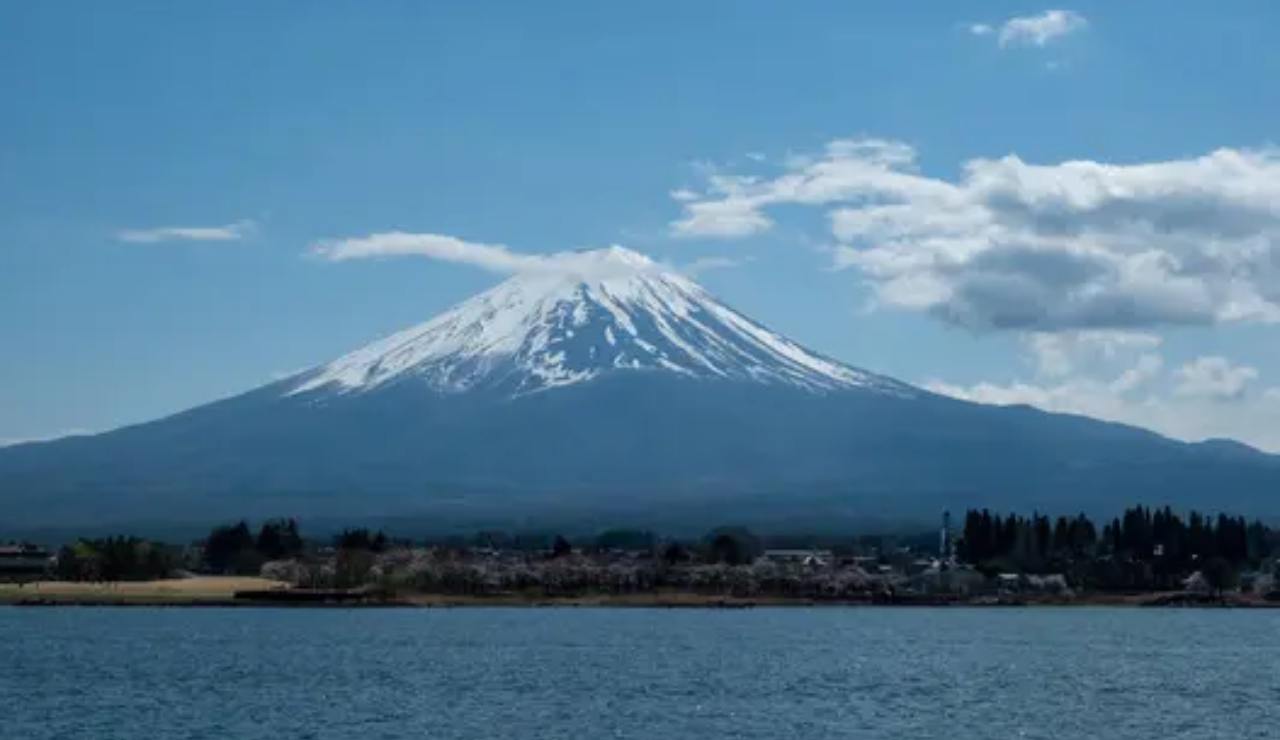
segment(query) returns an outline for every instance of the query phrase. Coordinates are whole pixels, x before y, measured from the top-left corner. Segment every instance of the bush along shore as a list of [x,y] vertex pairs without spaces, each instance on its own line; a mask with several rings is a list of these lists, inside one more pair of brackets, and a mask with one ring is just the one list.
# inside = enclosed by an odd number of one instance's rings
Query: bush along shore
[[1083,515],[1055,518],[970,510],[956,526],[912,536],[804,537],[759,537],[742,528],[719,528],[696,540],[665,540],[648,531],[619,529],[572,541],[560,535],[512,535],[494,531],[430,542],[414,542],[367,529],[351,529],[323,542],[304,538],[295,519],[270,520],[253,529],[246,521],[214,528],[202,541],[181,547],[132,537],[82,539],[49,553],[30,545],[7,545],[0,553],[0,601],[22,604],[424,606],[477,605],[743,606],[777,604],[1008,605],[1031,604],[1076,604],[1280,606],[1280,532],[1242,518],[1136,507],[1099,526]]

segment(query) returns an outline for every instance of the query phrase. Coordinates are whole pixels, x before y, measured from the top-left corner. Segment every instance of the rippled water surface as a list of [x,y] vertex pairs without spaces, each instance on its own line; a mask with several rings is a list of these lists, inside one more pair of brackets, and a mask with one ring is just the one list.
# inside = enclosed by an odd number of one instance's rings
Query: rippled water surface
[[692,738],[1197,738],[1280,737],[1280,612],[1191,610],[794,608],[739,610],[515,609],[384,610],[0,608],[0,735],[6,738]]

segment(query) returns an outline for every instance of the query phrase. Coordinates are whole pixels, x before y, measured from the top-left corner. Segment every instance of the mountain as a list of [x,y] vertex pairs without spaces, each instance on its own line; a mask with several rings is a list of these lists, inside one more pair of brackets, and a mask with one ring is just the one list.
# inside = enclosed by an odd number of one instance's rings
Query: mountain
[[736,381],[789,386],[817,392],[858,388],[912,396],[916,392],[908,386],[823,358],[770,331],[717,301],[698,285],[677,274],[663,270],[643,255],[618,247],[576,254],[576,270],[518,275],[423,324],[383,339],[308,373],[287,392],[291,396],[313,393],[324,395],[373,392],[408,380],[440,393],[489,392],[511,397],[587,382],[612,374],[643,372],[675,375],[688,379]]
[[693,282],[631,251],[616,248],[576,254],[551,269],[524,272],[426,322],[283,381],[159,420],[98,435],[0,449],[0,528],[172,526],[247,516],[295,515],[319,523],[383,522],[415,530],[635,526],[690,533],[728,522],[779,531],[870,528],[896,522],[931,523],[942,509],[973,507],[1109,514],[1133,502],[1230,510],[1260,516],[1280,515],[1280,459],[1228,441],[1186,444],[1132,427],[1020,407],[985,406],[947,398],[815,354],[729,308]]

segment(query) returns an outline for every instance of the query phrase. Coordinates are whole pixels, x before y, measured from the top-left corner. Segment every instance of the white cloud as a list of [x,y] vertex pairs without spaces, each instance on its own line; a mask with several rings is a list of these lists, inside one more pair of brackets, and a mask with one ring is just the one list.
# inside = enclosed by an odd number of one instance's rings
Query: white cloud
[[1164,359],[1159,355],[1150,353],[1141,355],[1134,366],[1126,370],[1111,382],[1109,387],[1114,393],[1122,395],[1129,393],[1146,385],[1157,378],[1164,366]]
[[1256,368],[1242,365],[1234,365],[1226,358],[1219,356],[1202,356],[1179,368],[1176,373],[1179,381],[1175,391],[1180,396],[1204,398],[1218,400],[1238,400],[1243,396],[1248,384],[1257,379],[1259,374]]
[[950,384],[936,379],[924,382],[924,387],[932,392],[974,402],[999,405],[1030,405],[1049,411],[1081,413],[1098,418],[1109,418],[1109,414],[1096,402],[1100,396],[1108,405],[1115,400],[1105,386],[1097,386],[1091,381],[1086,382],[1078,381],[1053,385],[1042,385],[1029,382],[1019,381],[1004,385],[984,381],[968,386]]
[[537,269],[547,258],[538,256],[515,253],[503,245],[471,242],[447,235],[427,233],[383,232],[369,235],[322,242],[313,247],[312,253],[331,261],[410,256],[426,257],[437,260],[471,265],[494,272],[511,273]]
[[[922,385],[935,392],[977,402],[1005,405],[1026,404],[1048,411],[1080,414],[1152,429],[1174,438],[1192,441],[1221,437],[1237,439],[1266,450],[1280,451],[1280,387],[1253,396],[1248,385],[1257,377],[1255,369],[1235,365],[1220,357],[1200,357],[1169,373],[1161,355],[1129,347],[1127,365],[1118,372],[1103,367],[1082,365],[1079,371],[1064,377],[1040,376],[1032,380],[1018,380],[1007,384],[983,382],[965,386],[932,379]],[[1184,390],[1190,382],[1195,392]]]
[[246,238],[256,229],[256,223],[250,220],[243,220],[220,226],[169,226],[140,229],[128,229],[117,232],[115,236],[117,240],[132,243],[155,243],[173,241],[236,241]]
[[691,198],[689,189],[682,190],[678,201],[683,203],[684,217],[671,223],[671,229],[676,236],[721,237],[740,237],[765,232],[773,226],[773,221],[764,214],[765,207],[791,203],[815,206],[844,200],[887,187],[907,188],[923,178],[896,177],[896,169],[911,166],[915,155],[911,147],[900,142],[877,139],[840,139],[828,143],[823,157],[795,155],[788,157],[788,171],[775,178],[724,174],[707,165],[707,191]]
[[1053,331],[1076,328],[1129,330],[1160,325],[1280,320],[1280,154],[1275,150],[1221,149],[1195,158],[1128,164],[1081,160],[1042,165],[1027,163],[1015,155],[967,161],[955,181],[918,173],[915,150],[905,143],[878,139],[833,140],[819,156],[793,158],[783,172],[769,177],[711,171],[700,197],[681,200],[683,216],[670,225],[677,236],[741,237],[766,231],[774,225],[768,210],[786,204],[825,208],[835,240],[835,267],[856,269],[871,282],[880,305],[925,311],[949,323],[975,328]]
[[751,256],[743,257],[706,256],[697,258],[685,264],[680,267],[681,272],[691,277],[695,277],[708,271],[726,269],[739,267],[754,260]]
[[311,246],[310,254],[333,262],[413,256],[472,266],[501,274],[532,273],[581,275],[595,278],[629,274],[650,270],[676,270],[692,277],[709,271],[737,267],[754,260],[749,256],[708,256],[696,258],[676,268],[657,262],[642,254],[620,246],[591,250],[566,251],[547,254],[532,254],[516,252],[504,245],[474,242],[447,235],[428,233],[384,232],[363,236],[323,241]]
[[1143,333],[1106,330],[1087,330],[1060,333],[1034,332],[1024,336],[1027,347],[1035,362],[1037,374],[1048,377],[1059,377],[1072,374],[1082,366],[1089,366],[1118,359],[1123,353],[1135,350],[1151,350],[1160,346],[1162,339],[1156,335]]
[[364,236],[322,241],[312,246],[309,252],[314,256],[333,262],[413,256],[472,266],[502,274],[529,274],[568,275],[596,279],[633,274],[651,270],[669,269],[642,254],[617,245],[601,249],[535,254],[516,252],[504,245],[472,242],[451,236],[431,233],[383,232]]
[[1079,14],[1069,10],[1054,9],[1035,15],[1009,18],[997,27],[987,23],[973,23],[968,25],[969,33],[980,36],[995,35],[998,44],[1002,48],[1021,45],[1042,47],[1054,40],[1083,29],[1088,25],[1087,20]]
[[760,212],[759,206],[764,204],[739,195],[741,184],[725,179],[713,178],[713,188],[725,197],[721,199],[699,200],[685,196],[677,199],[685,202],[685,217],[672,224],[673,233],[678,236],[743,237],[765,231],[772,227],[773,222]]

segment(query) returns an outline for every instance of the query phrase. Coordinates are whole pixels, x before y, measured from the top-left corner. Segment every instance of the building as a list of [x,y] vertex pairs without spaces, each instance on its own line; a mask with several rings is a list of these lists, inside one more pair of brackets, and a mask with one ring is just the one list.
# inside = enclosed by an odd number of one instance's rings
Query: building
[[37,580],[45,575],[50,569],[52,562],[51,554],[47,550],[31,544],[9,544],[0,546],[0,581],[8,582]]
[[773,549],[764,551],[763,557],[770,562],[789,564],[799,564],[814,567],[820,567],[825,566],[833,562],[833,554],[830,550],[808,549]]
[[954,562],[954,545],[951,528],[951,516],[949,510],[943,512],[941,528],[939,538],[939,545],[938,558],[945,563],[950,563]]

